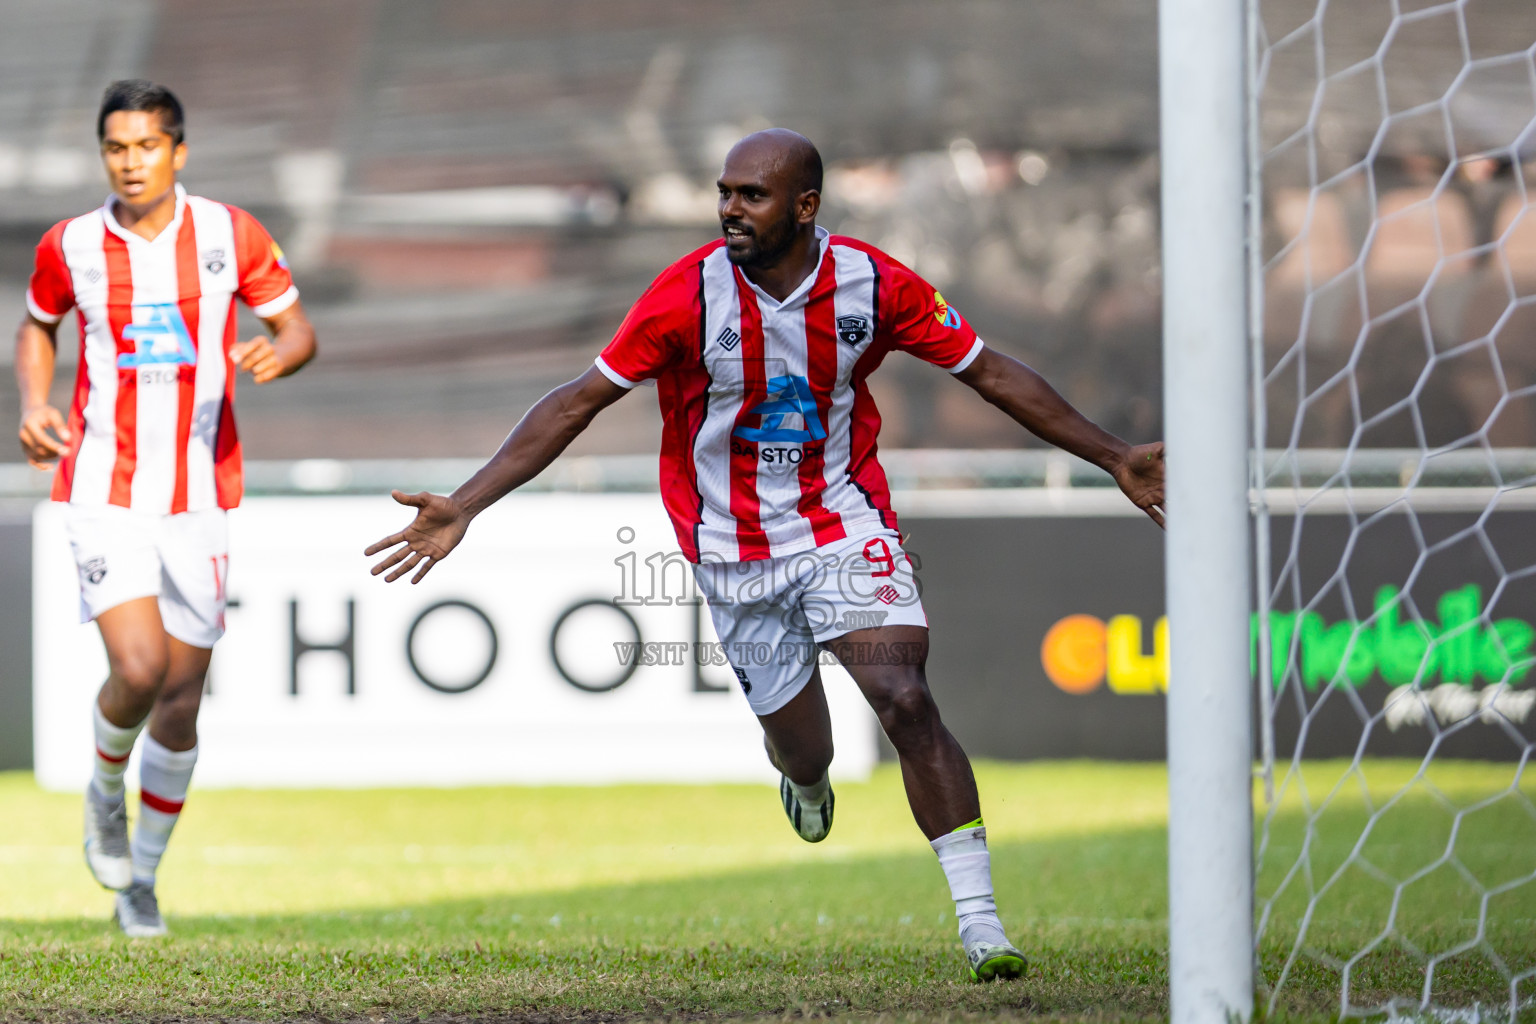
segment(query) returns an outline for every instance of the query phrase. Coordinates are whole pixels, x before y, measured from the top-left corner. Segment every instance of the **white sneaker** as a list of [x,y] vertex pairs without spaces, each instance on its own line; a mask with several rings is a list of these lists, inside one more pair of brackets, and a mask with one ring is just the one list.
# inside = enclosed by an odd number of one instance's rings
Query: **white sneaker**
[[84,850],[86,862],[93,876],[103,887],[114,890],[124,889],[132,882],[125,800],[120,796],[114,800],[100,795],[92,783],[86,790],[84,805]]
[[117,894],[115,902],[114,919],[128,938],[149,938],[166,936],[167,928],[160,914],[153,884],[133,882]]

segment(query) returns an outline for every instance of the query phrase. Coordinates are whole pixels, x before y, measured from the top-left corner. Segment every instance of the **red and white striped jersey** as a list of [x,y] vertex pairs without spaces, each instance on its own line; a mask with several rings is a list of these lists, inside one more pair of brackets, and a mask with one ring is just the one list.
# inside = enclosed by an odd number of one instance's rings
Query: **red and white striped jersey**
[[886,477],[875,455],[880,419],[865,380],[890,350],[903,350],[958,374],[973,361],[983,346],[968,323],[914,272],[870,245],[817,229],[822,252],[818,270],[781,304],[752,283],[728,260],[723,239],[699,249],[664,271],[630,311],[615,337],[596,360],[600,371],[621,387],[657,379],[663,422],[661,489],[683,553],[691,560],[748,561],[793,554],[865,532],[896,528]]
[[79,309],[80,355],[69,419],[71,440],[56,472],[52,499],[87,505],[110,504],[160,514],[237,506],[242,494],[241,455],[233,412],[235,369],[228,352],[236,340],[235,297],[263,318],[283,311],[299,298],[281,252],[261,224],[243,210],[187,194],[177,185],[175,218],[153,241],[122,228],[113,214],[111,198],[100,210],[56,224],[40,242],[26,301],[33,317],[55,324],[73,307]]

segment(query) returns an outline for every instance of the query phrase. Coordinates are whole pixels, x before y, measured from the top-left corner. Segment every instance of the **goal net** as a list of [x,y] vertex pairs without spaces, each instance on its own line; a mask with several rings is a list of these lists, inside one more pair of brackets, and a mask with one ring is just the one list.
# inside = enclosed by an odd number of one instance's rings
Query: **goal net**
[[1257,608],[1253,641],[1262,772],[1255,884],[1258,1012],[1526,1020],[1536,1017],[1536,679],[1536,216],[1536,6],[1529,0],[1252,0],[1250,203],[1254,391]]

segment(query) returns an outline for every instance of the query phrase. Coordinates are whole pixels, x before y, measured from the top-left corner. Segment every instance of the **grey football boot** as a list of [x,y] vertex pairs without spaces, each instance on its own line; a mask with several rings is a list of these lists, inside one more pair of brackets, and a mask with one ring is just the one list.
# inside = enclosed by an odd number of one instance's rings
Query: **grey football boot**
[[107,889],[121,890],[132,882],[126,804],[122,795],[114,799],[100,795],[93,782],[87,787],[84,803],[84,852],[88,867],[97,882]]
[[115,902],[114,919],[123,932],[130,938],[150,938],[166,936],[167,929],[159,910],[153,883],[133,882],[117,893]]

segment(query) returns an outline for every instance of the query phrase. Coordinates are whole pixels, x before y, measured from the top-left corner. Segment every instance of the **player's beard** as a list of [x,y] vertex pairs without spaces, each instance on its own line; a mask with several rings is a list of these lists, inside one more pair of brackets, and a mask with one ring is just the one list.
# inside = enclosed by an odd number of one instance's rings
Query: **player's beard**
[[756,231],[748,237],[749,245],[742,251],[727,246],[727,255],[730,262],[740,267],[763,268],[774,266],[788,253],[794,242],[797,232],[797,224],[792,212],[787,212],[785,217],[764,231]]

